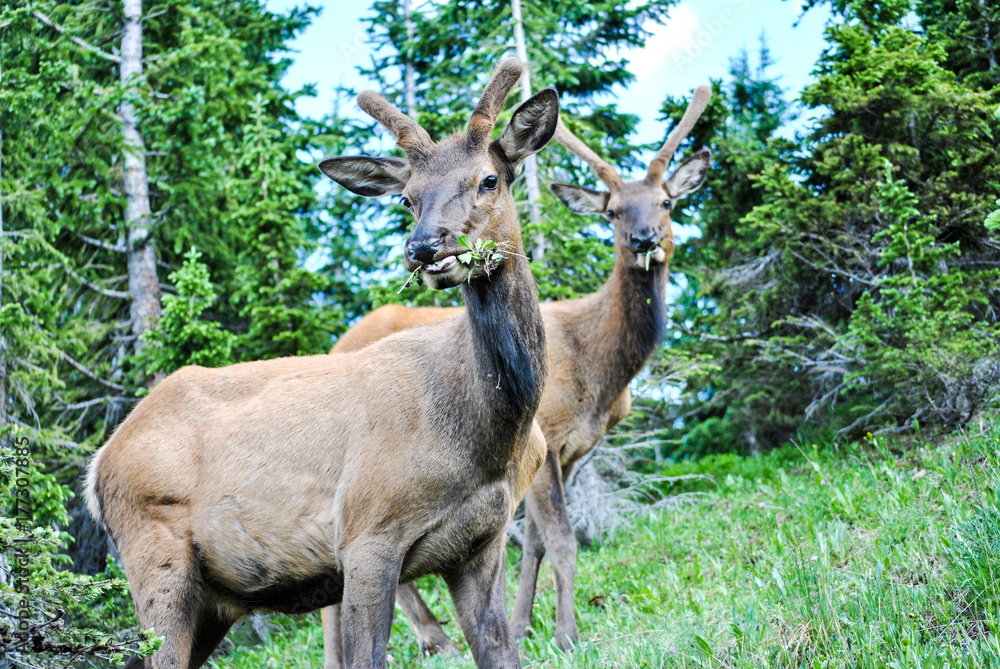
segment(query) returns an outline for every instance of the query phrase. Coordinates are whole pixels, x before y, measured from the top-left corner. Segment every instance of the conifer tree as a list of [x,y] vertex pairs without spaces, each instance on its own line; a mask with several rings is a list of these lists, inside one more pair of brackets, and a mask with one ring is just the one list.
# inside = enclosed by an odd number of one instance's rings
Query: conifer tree
[[[738,235],[705,235],[693,247],[714,271],[714,278],[698,284],[686,310],[678,314],[679,329],[690,337],[687,352],[709,353],[711,361],[689,376],[683,407],[684,445],[691,452],[764,448],[777,445],[799,430],[826,430],[849,437],[884,428],[906,428],[918,421],[948,426],[959,424],[992,396],[988,384],[971,373],[988,374],[993,362],[977,368],[970,359],[972,333],[992,334],[1000,304],[1000,292],[990,278],[999,266],[996,234],[984,224],[998,192],[997,89],[982,90],[965,86],[948,68],[945,50],[902,23],[910,4],[904,3],[845,3],[846,18],[836,18],[826,30],[830,45],[817,64],[818,79],[803,92],[802,100],[810,109],[827,110],[801,140],[801,149],[772,154],[756,173],[758,204],[738,222]],[[892,249],[909,239],[919,221],[924,246],[953,249],[917,272],[919,282],[931,282],[936,273],[948,274],[935,303],[892,298],[892,278],[910,270]],[[899,377],[887,358],[851,343],[887,323],[912,337],[914,363],[927,373],[908,372],[915,384],[896,401],[884,401]],[[949,370],[934,372],[932,357],[920,350],[932,331],[941,336],[941,351],[952,357]],[[913,198],[915,214],[903,216],[882,194],[896,180]],[[961,370],[970,372],[962,400],[943,402],[941,392]],[[918,333],[891,314],[914,314],[925,308],[928,328]],[[994,349],[980,341],[979,350],[989,359]],[[895,166],[891,182],[886,180],[885,161]],[[865,393],[855,392],[866,373]],[[884,341],[886,353],[896,345]]]

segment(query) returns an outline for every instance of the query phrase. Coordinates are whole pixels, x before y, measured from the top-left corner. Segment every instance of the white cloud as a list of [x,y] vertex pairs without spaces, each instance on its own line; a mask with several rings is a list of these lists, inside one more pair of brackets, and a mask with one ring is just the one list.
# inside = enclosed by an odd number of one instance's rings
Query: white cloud
[[630,60],[629,70],[636,76],[638,82],[651,79],[678,55],[684,52],[694,44],[694,36],[699,26],[699,17],[689,2],[683,2],[671,10],[669,20],[663,25],[646,26],[652,34],[642,47],[623,51],[622,55]]

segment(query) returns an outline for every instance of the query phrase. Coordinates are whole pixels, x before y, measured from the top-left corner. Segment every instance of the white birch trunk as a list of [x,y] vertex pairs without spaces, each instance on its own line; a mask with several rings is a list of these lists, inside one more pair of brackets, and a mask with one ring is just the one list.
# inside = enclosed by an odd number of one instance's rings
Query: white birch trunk
[[[156,268],[156,256],[152,233],[152,223],[148,191],[148,178],[145,161],[145,147],[133,105],[127,101],[121,104],[122,132],[124,139],[124,190],[126,197],[125,221],[127,230],[128,282],[131,302],[130,313],[132,332],[137,337],[150,328],[161,313],[160,292]],[[121,83],[124,89],[131,79],[142,73],[142,11],[141,0],[123,0],[124,24],[122,37],[120,75]],[[143,341],[136,339],[135,350],[142,348]]]
[[[520,0],[511,0],[512,16],[514,23],[514,30],[516,54],[519,59],[527,65],[522,75],[521,88],[521,95],[522,103],[531,97],[530,69],[527,54],[522,19],[521,5]],[[528,218],[531,223],[536,224],[541,220],[540,209],[540,192],[537,163],[535,155],[531,155],[525,161],[525,177],[528,194]],[[531,255],[533,260],[540,260],[544,257],[546,246],[546,241],[543,234],[539,232],[532,239]]]
[[983,0],[978,2],[984,23],[984,41],[988,57],[988,62],[991,70],[997,67],[997,61],[990,33],[989,15],[986,8]]

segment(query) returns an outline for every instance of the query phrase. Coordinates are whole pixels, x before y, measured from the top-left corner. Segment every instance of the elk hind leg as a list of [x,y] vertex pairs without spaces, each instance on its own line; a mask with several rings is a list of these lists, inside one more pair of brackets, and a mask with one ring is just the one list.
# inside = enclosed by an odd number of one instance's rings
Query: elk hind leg
[[144,523],[144,534],[119,542],[121,559],[131,590],[137,614],[143,629],[153,629],[155,635],[164,637],[163,646],[150,657],[132,660],[125,666],[151,669],[195,669],[203,664],[228,630],[235,618],[228,619],[213,611],[208,614],[203,603],[203,582],[191,543],[163,523]]
[[399,586],[396,597],[396,602],[403,611],[411,627],[416,635],[422,650],[430,654],[450,655],[458,653],[458,647],[444,632],[439,621],[422,598],[414,584],[406,583]]
[[[546,460],[526,494],[526,517],[531,523],[526,523],[525,536],[524,566],[515,603],[514,628],[516,633],[521,633],[531,623],[531,610],[541,556],[547,553],[553,565],[556,583],[556,625],[555,642],[561,649],[568,650],[578,639],[578,630],[575,617],[574,589],[577,546],[567,514],[562,472],[557,453],[551,450],[546,454]],[[538,556],[529,562],[529,556]]]
[[505,553],[506,535],[503,534],[477,555],[453,572],[445,575],[459,621],[477,666],[482,669],[521,669],[516,643],[505,609]]

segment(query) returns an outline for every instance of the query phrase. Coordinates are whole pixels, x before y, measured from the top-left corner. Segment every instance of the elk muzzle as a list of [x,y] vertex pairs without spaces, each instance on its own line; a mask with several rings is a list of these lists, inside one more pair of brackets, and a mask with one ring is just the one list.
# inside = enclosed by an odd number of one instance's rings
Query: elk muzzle
[[658,242],[656,234],[650,226],[646,225],[637,225],[631,231],[629,235],[629,242],[631,250],[636,253],[644,253],[650,250],[656,246]]
[[455,243],[449,243],[450,230],[437,225],[426,225],[419,223],[406,243],[405,249],[407,271],[419,270],[424,281],[433,289],[445,289],[459,284],[468,277],[468,270],[458,262],[457,255],[464,250]]

